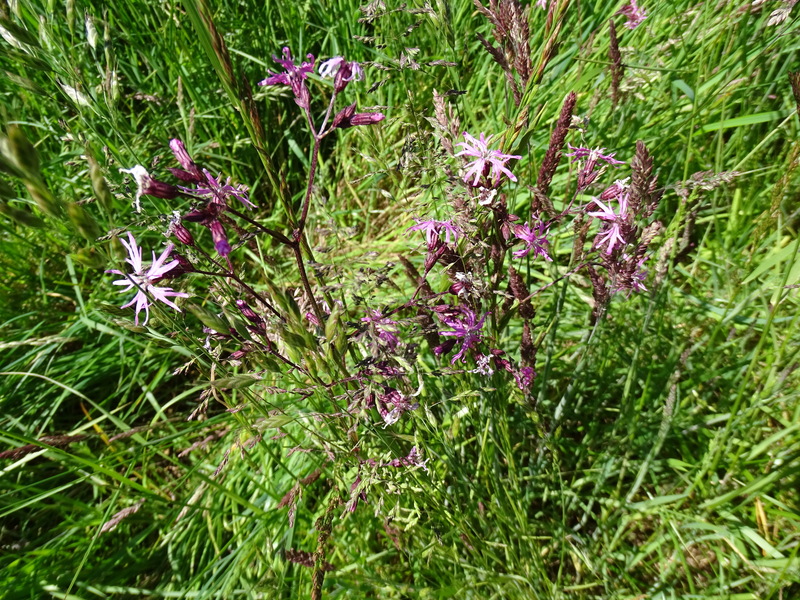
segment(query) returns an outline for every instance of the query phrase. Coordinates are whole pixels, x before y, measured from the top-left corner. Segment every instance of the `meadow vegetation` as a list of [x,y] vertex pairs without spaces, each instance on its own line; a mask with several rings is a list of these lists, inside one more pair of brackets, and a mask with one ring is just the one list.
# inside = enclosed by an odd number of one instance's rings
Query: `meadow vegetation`
[[0,0],[0,596],[4,598],[301,598],[782,599],[800,598],[800,403],[799,346],[800,38],[792,1],[656,0],[446,1],[174,1]]

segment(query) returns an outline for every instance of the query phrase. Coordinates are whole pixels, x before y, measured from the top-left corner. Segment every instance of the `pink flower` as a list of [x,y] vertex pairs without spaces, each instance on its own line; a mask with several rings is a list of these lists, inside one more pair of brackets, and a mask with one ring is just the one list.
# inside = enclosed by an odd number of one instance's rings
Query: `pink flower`
[[416,446],[413,446],[406,457],[398,458],[389,461],[383,466],[400,467],[421,467],[426,472],[430,472],[426,465],[426,463],[431,459],[422,460],[421,456]]
[[211,175],[207,169],[202,169],[205,180],[203,183],[198,183],[198,186],[203,185],[207,187],[197,187],[196,189],[184,188],[189,192],[196,195],[207,196],[211,196],[211,202],[227,206],[226,198],[231,196],[237,199],[249,208],[255,208],[255,205],[249,200],[247,187],[240,184],[232,185],[230,176],[224,183],[220,183],[221,175],[216,178]]
[[637,0],[630,0],[628,4],[619,10],[616,14],[621,14],[627,17],[627,20],[625,26],[630,29],[634,29],[640,25],[645,19],[647,15],[645,9],[637,5]]
[[282,52],[283,58],[279,58],[273,54],[273,60],[284,68],[285,72],[277,73],[269,72],[268,77],[258,83],[262,86],[269,85],[283,85],[294,86],[298,81],[302,81],[306,79],[309,73],[313,73],[315,59],[313,55],[308,54],[306,58],[311,62],[303,62],[299,65],[296,65],[288,47],[283,47]]
[[[460,341],[461,345],[458,351],[451,360],[451,364],[455,363],[460,357],[464,363],[464,353],[468,350],[473,349],[482,339],[481,330],[488,312],[478,319],[476,314],[470,309],[463,306],[454,307],[447,305],[433,307],[437,314],[444,324],[454,330],[439,332],[441,336],[451,336],[455,338],[454,342]],[[454,346],[445,342],[442,346],[449,345]]]
[[361,81],[364,77],[364,73],[360,64],[356,61],[349,62],[340,56],[336,56],[320,64],[319,69],[319,75],[324,78],[334,78],[334,90],[338,93],[344,90],[349,82],[354,81]]
[[406,231],[424,231],[426,235],[426,241],[429,248],[432,248],[439,239],[442,233],[444,233],[446,243],[451,243],[451,235],[453,242],[457,242],[460,232],[457,226],[453,224],[451,220],[443,221],[414,219],[418,224],[411,227]]
[[482,177],[488,177],[491,172],[491,186],[497,186],[504,173],[511,181],[517,182],[516,178],[506,167],[506,163],[512,159],[520,159],[522,156],[505,154],[497,150],[489,150],[488,145],[489,141],[482,132],[478,140],[466,132],[463,132],[466,141],[456,144],[465,147],[462,151],[455,154],[455,156],[469,156],[476,159],[468,164],[463,176],[463,180],[474,187],[479,187],[479,183]]
[[628,193],[624,192],[617,199],[619,203],[619,212],[615,213],[611,206],[603,203],[597,199],[593,199],[591,203],[596,205],[602,210],[587,212],[588,215],[607,222],[597,238],[596,243],[598,247],[607,244],[606,254],[611,254],[618,244],[624,247],[625,241],[621,234],[621,229],[627,215]]
[[584,190],[600,176],[605,171],[606,165],[602,166],[598,171],[597,167],[598,161],[602,161],[608,164],[616,166],[624,163],[615,159],[615,153],[603,154],[605,148],[596,148],[592,149],[581,147],[574,147],[568,144],[569,148],[574,152],[565,154],[565,156],[573,157],[572,162],[582,162],[578,177],[578,190]]
[[131,301],[120,308],[126,308],[135,304],[136,315],[135,320],[137,326],[140,311],[144,310],[146,315],[143,325],[146,325],[149,318],[149,307],[152,303],[149,296],[167,305],[181,313],[180,308],[171,301],[168,297],[190,297],[186,293],[174,291],[167,287],[158,287],[153,284],[162,278],[180,263],[177,259],[164,264],[172,252],[174,245],[170,243],[158,258],[153,254],[153,262],[146,270],[142,263],[142,254],[132,233],[128,232],[128,242],[120,240],[130,256],[126,259],[133,269],[133,273],[126,274],[118,270],[110,270],[106,272],[125,276],[124,278],[113,282],[113,285],[127,286],[120,293],[127,292],[136,287],[138,291]]
[[270,72],[268,77],[259,83],[259,85],[285,85],[290,86],[295,97],[295,101],[301,108],[308,109],[310,106],[310,94],[305,82],[309,73],[313,73],[315,57],[309,53],[306,57],[309,62],[303,62],[299,65],[295,64],[288,46],[282,49],[283,59],[273,55],[273,60],[280,65],[286,70],[280,73],[274,73]]
[[536,256],[540,256],[547,261],[552,261],[545,247],[549,242],[546,238],[546,233],[547,229],[542,222],[533,229],[526,224],[514,226],[514,235],[525,242],[526,246],[513,252],[514,257],[519,258],[523,258],[533,251]]
[[381,312],[377,310],[371,310],[371,316],[363,317],[361,321],[367,323],[372,324],[379,339],[383,340],[387,344],[389,348],[393,350],[399,345],[400,341],[397,335],[397,322],[393,320],[383,316]]
[[624,164],[624,162],[616,160],[614,157],[616,153],[611,153],[607,155],[602,153],[605,152],[605,148],[597,148],[591,149],[583,147],[574,147],[570,144],[567,145],[573,152],[564,154],[567,156],[573,157],[573,162],[575,162],[586,159],[587,161],[596,163],[599,159],[609,164],[616,165]]

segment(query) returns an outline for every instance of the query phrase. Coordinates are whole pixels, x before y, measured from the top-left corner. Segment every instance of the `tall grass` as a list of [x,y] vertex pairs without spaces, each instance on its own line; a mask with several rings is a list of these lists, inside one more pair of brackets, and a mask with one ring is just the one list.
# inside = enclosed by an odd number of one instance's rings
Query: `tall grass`
[[[798,472],[800,441],[797,365],[797,218],[798,116],[787,73],[798,69],[797,21],[766,25],[778,3],[650,2],[647,21],[634,31],[623,28],[619,2],[559,0],[563,24],[546,28],[547,12],[529,6],[531,61],[547,65],[516,105],[503,73],[475,35],[492,40],[490,24],[471,2],[373,5],[373,17],[356,2],[187,3],[41,3],[24,0],[1,6],[0,89],[5,132],[20,131],[35,145],[41,181],[64,212],[54,217],[43,213],[18,173],[2,176],[12,189],[1,220],[0,436],[2,440],[2,596],[12,598],[176,597],[180,598],[303,597],[312,594],[312,568],[290,561],[291,551],[326,551],[325,596],[420,598],[792,598],[800,594]],[[414,289],[399,258],[408,258],[421,272],[424,249],[405,232],[416,216],[450,216],[434,119],[433,92],[443,93],[465,131],[497,133],[521,159],[513,169],[522,184],[508,190],[509,213],[528,214],[530,193],[564,97],[575,90],[580,129],[572,137],[632,159],[637,139],[647,143],[665,193],[656,217],[664,224],[646,293],[614,298],[604,319],[592,320],[593,291],[585,273],[567,274],[574,234],[568,230],[551,239],[553,265],[525,264],[529,284],[545,288],[536,295],[537,376],[528,397],[500,377],[444,376],[441,365],[423,357],[416,361],[420,406],[394,428],[364,425],[378,463],[420,448],[430,469],[376,469],[354,490],[358,460],[325,462],[359,444],[324,418],[317,397],[237,386],[249,375],[202,350],[201,326],[232,312],[200,278],[191,279],[194,312],[155,315],[148,330],[134,326],[103,271],[118,264],[118,244],[83,233],[92,220],[103,234],[134,226],[145,247],[155,247],[176,203],[144,196],[144,215],[131,212],[135,187],[118,168],[169,165],[168,139],[182,137],[195,159],[250,186],[260,224],[283,232],[302,204],[311,145],[291,94],[274,87],[255,88],[255,100],[265,132],[261,139],[241,104],[241,81],[261,81],[284,45],[296,55],[343,56],[366,64],[367,81],[348,90],[361,107],[378,106],[388,117],[380,126],[351,129],[324,141],[307,233],[321,277],[338,297],[374,308],[389,306]],[[261,236],[244,249],[249,280],[289,313],[301,284],[292,256]],[[616,19],[624,72],[617,106],[612,106],[608,19]],[[213,46],[209,22],[226,44],[236,80],[230,80]],[[567,191],[578,174],[563,161],[551,188]],[[516,357],[521,331],[512,324],[498,341]],[[95,189],[88,155],[98,163],[110,197]],[[367,496],[352,513],[337,505],[363,490]],[[111,530],[102,530],[123,509],[134,509]],[[569,204],[567,192],[551,194],[557,209]],[[186,420],[203,402],[209,405],[202,417]]]

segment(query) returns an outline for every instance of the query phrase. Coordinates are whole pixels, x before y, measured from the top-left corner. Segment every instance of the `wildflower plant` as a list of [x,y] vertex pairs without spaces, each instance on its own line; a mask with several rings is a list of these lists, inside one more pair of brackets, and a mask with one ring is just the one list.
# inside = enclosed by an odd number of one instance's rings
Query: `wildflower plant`
[[[124,171],[135,177],[137,209],[146,195],[174,202],[175,212],[163,233],[175,241],[145,269],[132,233],[126,243],[134,273],[114,284],[140,288],[128,306],[136,304],[136,318],[156,300],[179,309],[170,299],[189,295],[156,285],[165,276],[177,285],[188,278],[209,280],[213,310],[190,303],[187,308],[203,322],[202,351],[220,370],[238,372],[214,383],[215,390],[240,389],[253,411],[271,410],[290,420],[317,419],[332,426],[333,437],[314,426],[304,426],[300,442],[288,451],[319,455],[309,465],[337,481],[329,501],[346,516],[373,504],[399,506],[403,500],[388,496],[387,481],[398,481],[405,471],[419,471],[436,478],[436,463],[427,452],[417,423],[422,407],[430,414],[432,398],[423,393],[431,369],[458,385],[470,386],[477,379],[514,390],[522,402],[533,402],[542,323],[537,321],[537,296],[553,284],[541,284],[530,274],[586,273],[593,288],[595,318],[600,318],[615,292],[645,293],[647,251],[656,231],[641,224],[654,212],[658,199],[651,161],[643,145],[637,151],[638,171],[599,190],[608,169],[623,170],[626,163],[600,148],[568,144],[577,95],[566,97],[537,176],[532,179],[528,154],[508,149],[514,139],[505,132],[471,134],[456,127],[442,97],[434,96],[442,152],[439,168],[453,175],[435,213],[418,213],[406,228],[406,248],[401,259],[409,279],[407,286],[394,283],[394,293],[379,292],[381,273],[365,272],[361,282],[345,282],[347,268],[322,263],[307,239],[313,225],[324,139],[353,127],[380,126],[386,115],[375,110],[361,111],[344,97],[367,77],[363,65],[340,56],[319,62],[312,53],[298,61],[287,47],[273,59],[279,67],[258,84],[288,91],[310,137],[307,178],[297,211],[288,204],[283,226],[266,225],[247,186],[201,165],[177,137],[168,143],[176,164],[166,169],[175,182],[163,181],[139,165]],[[269,239],[271,251],[292,257],[297,285],[282,286],[252,276],[245,251],[254,239]],[[557,209],[552,201],[554,173],[562,167],[577,172],[568,203]],[[418,442],[409,447],[387,446],[379,430],[410,432]],[[556,240],[576,224],[586,223],[572,253],[566,256]],[[279,505],[288,507],[288,524],[293,527],[303,485],[298,483]],[[262,426],[252,439],[268,443]],[[285,395],[298,397],[300,404],[286,404]],[[225,400],[229,412],[243,409]],[[277,439],[293,428],[282,425]],[[397,470],[387,480],[386,466]],[[593,242],[585,237],[594,225]],[[228,454],[217,472],[224,471]]]

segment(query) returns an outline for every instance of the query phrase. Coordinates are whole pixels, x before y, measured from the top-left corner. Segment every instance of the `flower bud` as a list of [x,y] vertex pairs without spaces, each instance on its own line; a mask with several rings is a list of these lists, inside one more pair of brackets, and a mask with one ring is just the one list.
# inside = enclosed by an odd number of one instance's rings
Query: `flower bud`
[[357,113],[351,118],[350,123],[352,126],[369,125],[375,124],[385,119],[385,115],[381,113],[374,112],[372,113]]
[[169,144],[170,148],[178,162],[183,169],[183,173],[192,179],[187,179],[176,173],[177,170],[170,169],[178,178],[185,181],[198,182],[205,181],[201,170],[192,159],[188,153],[182,141],[178,139],[172,139]]
[[332,128],[341,127],[346,127],[350,125],[341,125],[344,123],[349,123],[350,118],[355,114],[356,103],[353,103],[338,112],[335,116],[332,122]]
[[182,223],[178,222],[173,224],[170,230],[180,242],[186,245],[190,246],[194,246],[195,242],[191,233]]
[[212,235],[216,251],[220,256],[225,257],[231,252],[231,247],[228,241],[226,233],[223,226],[218,220],[214,220],[208,225]]

